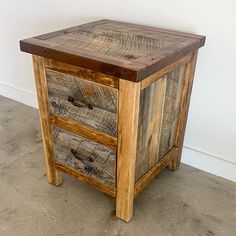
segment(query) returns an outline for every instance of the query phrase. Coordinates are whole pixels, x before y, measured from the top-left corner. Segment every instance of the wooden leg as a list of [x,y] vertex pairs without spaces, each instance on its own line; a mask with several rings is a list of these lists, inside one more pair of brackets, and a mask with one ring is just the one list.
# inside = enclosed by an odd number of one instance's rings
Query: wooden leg
[[118,134],[118,146],[117,169],[117,187],[116,210],[116,216],[121,219],[127,222],[131,220],[133,212],[134,186],[135,180],[135,166],[136,154],[137,142],[138,120],[139,109],[140,93],[140,83],[135,83],[128,81],[124,80],[120,80],[119,91],[119,111]]
[[45,158],[46,170],[49,184],[50,183],[56,185],[60,185],[62,181],[61,177],[61,173],[56,170],[54,164],[53,157],[54,159],[53,146],[51,133],[50,120],[48,104],[48,100],[47,85],[45,72],[44,59],[41,57],[33,55],[33,61],[35,78],[38,101],[41,126],[44,146]]
[[188,112],[192,88],[194,75],[196,64],[197,56],[197,52],[193,54],[191,61],[186,64],[186,69],[184,77],[182,93],[181,99],[180,110],[179,118],[177,128],[175,143],[175,145],[178,149],[179,150],[176,156],[170,163],[167,167],[170,170],[174,171],[179,168],[180,163],[181,159],[183,144],[185,131],[186,127]]

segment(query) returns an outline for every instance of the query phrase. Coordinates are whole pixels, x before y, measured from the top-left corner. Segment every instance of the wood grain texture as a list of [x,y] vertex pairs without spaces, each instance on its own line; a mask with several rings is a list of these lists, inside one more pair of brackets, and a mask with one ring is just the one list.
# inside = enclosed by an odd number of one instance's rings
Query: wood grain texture
[[178,154],[176,157],[167,167],[169,170],[173,170],[174,171],[179,167],[181,159],[184,137],[186,126],[190,101],[193,82],[195,70],[197,59],[197,52],[195,52],[192,56],[191,62],[187,63],[183,81],[180,106],[180,113],[178,121],[176,136],[174,138],[175,146],[177,146],[179,151],[178,150]]
[[158,174],[172,162],[172,160],[176,158],[178,154],[178,149],[175,147],[174,147],[166,154],[165,154],[163,158],[154,165],[136,182],[135,187],[134,194],[134,198],[148,185],[151,180],[155,178]]
[[96,72],[86,69],[76,66],[64,63],[45,58],[45,64],[46,68],[74,76],[76,76],[82,79],[87,80],[101,84],[109,87],[118,88],[119,82],[118,78],[110,76],[100,73]]
[[48,182],[55,185],[60,185],[62,181],[61,174],[55,169],[54,162],[54,156],[52,140],[50,123],[49,116],[48,100],[47,89],[46,75],[45,74],[44,59],[41,57],[37,56],[33,56],[33,62],[35,79],[37,95],[39,108],[40,119],[44,148],[45,158],[46,170],[47,174]]
[[103,133],[96,131],[98,130],[93,129],[72,121],[71,120],[67,120],[61,117],[58,117],[52,114],[50,114],[51,124],[55,125],[61,128],[71,132],[73,133],[89,139],[96,142],[104,145],[111,148],[116,150],[117,148],[117,138],[112,137]]
[[135,171],[135,167],[137,144],[137,136],[139,111],[140,93],[140,83],[135,83],[128,81],[124,80],[120,80],[119,91],[119,112],[118,135],[118,148],[117,171],[117,188],[116,211],[116,216],[121,219],[127,222],[132,218],[133,210],[133,197],[134,193]]
[[102,145],[94,142],[90,140],[61,129],[55,126],[54,126],[52,130],[53,140],[54,146],[55,160],[63,165],[64,165],[84,174],[101,182],[112,187],[115,187],[115,175],[116,155],[116,151]]
[[175,70],[182,65],[188,63],[192,58],[192,54],[188,54],[188,55],[177,61],[169,65],[155,73],[148,77],[142,81],[141,82],[141,89],[143,89],[150,85],[154,82],[160,79],[168,73],[174,70]]
[[175,145],[176,128],[179,115],[180,101],[184,71],[185,65],[181,65],[165,75],[142,90],[141,91],[138,133],[138,141],[137,150],[136,167],[135,180],[137,181]]
[[55,165],[56,169],[60,171],[75,177],[76,178],[80,181],[93,186],[94,187],[103,192],[114,198],[116,197],[116,189],[97,180],[87,175],[77,171],[69,167],[65,166],[60,163],[56,161],[55,160]]
[[96,22],[71,28],[32,38],[20,41],[21,50],[27,52],[62,62],[75,65],[98,72],[128,80],[137,82],[142,80],[168,65],[203,46],[205,41],[205,37],[188,34],[184,34],[179,32],[164,30],[152,27],[148,27],[121,22],[117,22],[109,20],[102,20]]
[[185,68],[184,64],[173,71],[168,73],[165,77],[167,85],[166,86],[165,101],[163,113],[163,118],[161,130],[160,146],[159,153],[159,159],[161,158],[174,146],[175,142],[176,131],[177,123],[179,117],[180,103],[181,93]]
[[92,128],[114,137],[118,136],[117,135],[117,112],[118,94],[118,90],[105,86],[95,83],[84,80],[74,76],[69,75],[55,71],[46,69],[46,71],[48,86],[48,93],[50,108],[51,112],[56,115],[64,118],[70,120],[74,121]]
[[146,173],[158,160],[159,149],[161,132],[160,131],[161,129],[163,113],[165,97],[166,89],[166,79],[163,78],[153,83],[149,86],[141,91],[140,104],[139,118],[138,133],[137,156],[136,161],[136,166],[135,177],[136,181]]

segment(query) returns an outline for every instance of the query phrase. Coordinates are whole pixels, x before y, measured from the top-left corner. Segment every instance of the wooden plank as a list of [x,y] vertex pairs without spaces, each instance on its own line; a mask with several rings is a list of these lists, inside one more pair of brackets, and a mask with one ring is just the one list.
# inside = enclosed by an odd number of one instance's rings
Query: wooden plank
[[66,166],[71,168],[86,175],[112,187],[115,187],[116,182],[115,177],[116,155],[116,151],[105,146],[92,141],[83,137],[71,133],[54,126],[52,130],[53,138],[55,160]]
[[96,179],[90,177],[80,172],[76,171],[71,168],[67,167],[63,165],[58,162],[55,161],[55,165],[56,169],[60,171],[75,177],[80,181],[88,184],[91,185],[101,191],[105,193],[114,198],[116,197],[116,189],[96,180]]
[[172,159],[176,158],[176,157],[178,153],[178,148],[174,147],[159,161],[147,172],[136,182],[135,187],[134,194],[134,198],[149,184],[151,180],[155,178],[161,171],[162,170],[170,163]]
[[90,22],[75,26],[60,30],[44,34],[40,35],[35,38],[38,38],[44,40],[48,39],[62,35],[65,35],[67,33],[73,32],[89,27],[93,26],[100,25],[104,24],[106,21],[105,19],[102,19],[97,21],[91,22]]
[[141,30],[147,30],[151,32],[153,31],[156,32],[161,32],[163,33],[176,35],[185,37],[189,37],[197,39],[202,39],[205,37],[201,35],[194,34],[183,32],[181,32],[173,30],[161,28],[150,26],[143,25],[139,24],[123,22],[112,20],[104,19],[99,21],[102,22],[100,23],[108,21],[115,25],[115,24],[120,25],[122,24],[124,27],[124,25],[128,27],[137,28]]
[[137,82],[142,80],[172,63],[177,60],[196,50],[204,45],[205,40],[205,36],[196,36],[188,34],[179,33],[166,30],[130,24],[122,22],[116,22],[108,20],[103,20],[82,26],[75,27],[57,32],[20,41],[21,50],[27,52],[62,62],[75,65],[98,72],[131,81]]
[[96,130],[85,126],[71,120],[67,120],[61,117],[56,116],[52,114],[50,114],[51,123],[61,128],[76,134],[81,135],[81,136],[92,140],[96,142],[104,145],[111,148],[116,150],[117,148],[117,138],[112,137],[103,133],[99,132]]
[[34,71],[36,87],[39,108],[40,120],[41,125],[43,142],[44,146],[45,160],[48,182],[55,185],[60,185],[62,181],[61,176],[61,174],[55,169],[54,162],[54,156],[52,140],[50,123],[49,114],[48,100],[47,89],[47,85],[45,72],[44,59],[41,57],[33,55],[33,59]]
[[74,76],[69,75],[55,71],[47,69],[46,73],[48,85],[48,92],[50,108],[51,112],[56,115],[77,122],[95,129],[113,137],[117,137],[117,118],[118,96],[118,90],[96,83],[84,80]]
[[165,97],[165,101],[163,113],[163,118],[161,130],[160,148],[159,153],[159,159],[163,157],[175,144],[175,140],[174,139],[176,132],[177,123],[179,115],[180,107],[180,100],[185,69],[185,65],[182,65],[173,71],[169,72],[165,77],[167,83]]
[[118,146],[117,169],[117,188],[116,211],[116,216],[121,219],[127,222],[131,220],[133,212],[133,197],[134,193],[135,171],[135,167],[137,144],[138,118],[140,101],[140,83],[135,83],[128,81],[120,80],[119,91],[119,112],[118,135]]
[[137,153],[136,164],[135,179],[137,180],[149,170],[158,160],[159,149],[160,143],[161,129],[163,113],[165,97],[166,87],[166,80],[167,79],[163,78],[153,83],[141,91],[140,106],[139,115],[138,138]]
[[197,52],[195,52],[192,57],[191,61],[187,64],[184,77],[182,93],[181,97],[180,112],[177,129],[175,144],[178,148],[178,154],[174,160],[166,167],[170,170],[176,171],[175,170],[179,167],[181,159],[184,137],[186,126],[190,101],[191,93],[192,89],[195,70],[197,59]]
[[191,60],[192,56],[192,54],[188,54],[188,55],[177,61],[171,64],[157,72],[148,77],[142,81],[141,82],[141,90],[147,87],[151,84],[157,80],[162,78],[163,76],[172,71],[178,68],[180,65],[185,64]]
[[55,70],[59,72],[68,74],[70,75],[80,77],[78,78],[82,79],[98,83],[109,87],[118,88],[119,82],[118,78],[110,76],[100,73],[96,72],[86,69],[76,66],[60,62],[45,58],[45,64],[46,68],[48,68],[52,70]]

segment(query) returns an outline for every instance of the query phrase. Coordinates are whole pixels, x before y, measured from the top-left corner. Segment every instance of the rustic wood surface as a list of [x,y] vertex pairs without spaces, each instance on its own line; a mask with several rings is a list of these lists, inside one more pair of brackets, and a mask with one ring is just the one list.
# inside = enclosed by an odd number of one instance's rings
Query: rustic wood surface
[[73,133],[89,139],[96,142],[104,145],[113,149],[117,150],[117,138],[113,137],[97,131],[97,130],[87,127],[78,123],[74,122],[70,120],[67,120],[61,117],[56,116],[52,114],[50,114],[51,122],[52,124],[57,126],[65,130],[69,131]]
[[74,169],[64,165],[56,161],[55,160],[55,165],[56,169],[60,171],[70,175],[73,176],[80,181],[93,186],[94,187],[105,193],[114,198],[116,197],[116,188],[114,187],[112,187],[96,179]]
[[172,160],[176,158],[178,154],[178,148],[174,147],[169,152],[165,154],[163,158],[154,164],[136,183],[135,182],[134,198],[147,186],[152,179],[153,179],[165,168],[172,162]]
[[101,73],[96,72],[86,69],[76,66],[60,62],[45,58],[45,64],[46,68],[57,71],[74,76],[76,76],[82,79],[87,80],[101,84],[109,87],[118,88],[119,83],[119,79],[116,77],[109,76]]
[[107,20],[102,20],[79,26],[24,40],[20,41],[21,50],[27,52],[38,55],[58,61],[79,66],[88,69],[132,81],[140,81],[158,71],[168,65],[203,46],[205,41],[205,37],[191,34],[186,34],[178,32],[150,27]]
[[119,91],[119,112],[118,135],[118,147],[117,170],[117,188],[116,211],[116,216],[123,220],[127,222],[132,218],[133,210],[133,197],[134,193],[135,173],[135,167],[137,144],[138,118],[139,116],[140,90],[140,83],[135,83],[128,81],[124,80],[120,80]]
[[139,118],[138,133],[138,139],[137,152],[135,177],[136,181],[141,177],[158,161],[158,157],[159,149],[162,120],[166,89],[166,79],[160,79],[141,91],[140,104]]
[[105,86],[95,83],[84,80],[74,76],[69,75],[55,71],[47,69],[46,73],[48,84],[48,93],[50,108],[51,112],[56,115],[64,118],[69,120],[73,120],[77,122],[88,126],[111,136],[116,137],[117,135],[117,112],[118,94],[118,90]]
[[94,142],[90,140],[61,129],[55,126],[54,126],[52,130],[53,139],[55,156],[55,160],[60,163],[66,166],[74,169],[112,187],[115,187],[115,175],[116,155],[116,151],[100,144]]
[[176,133],[177,122],[179,117],[180,103],[181,94],[183,81],[184,73],[185,66],[180,66],[180,67],[173,71],[168,73],[165,78],[167,82],[166,88],[165,99],[164,109],[163,114],[163,118],[161,130],[160,148],[159,153],[159,159],[163,157],[174,145]]
[[173,63],[169,65],[155,73],[145,79],[141,81],[141,89],[143,89],[150,85],[154,82],[166,75],[168,73],[175,70],[176,69],[182,65],[188,63],[192,58],[192,54],[188,54],[188,55]]
[[184,137],[186,126],[190,101],[191,93],[192,89],[195,70],[197,59],[197,53],[196,51],[193,55],[192,53],[192,57],[191,62],[187,63],[185,72],[183,82],[180,106],[180,113],[178,121],[177,130],[174,142],[175,142],[175,146],[177,146],[179,151],[178,150],[178,154],[176,157],[167,167],[170,170],[175,170],[179,167],[181,159]]
[[184,65],[183,65],[168,73],[164,76],[141,91],[139,119],[137,154],[136,163],[136,172],[135,177],[136,181],[140,178],[175,145],[176,128],[179,115],[179,111],[183,77],[184,73]]
[[48,102],[47,85],[44,64],[44,59],[41,57],[37,56],[33,56],[34,73],[35,77],[36,88],[39,108],[40,120],[41,125],[43,142],[44,146],[45,160],[48,182],[55,185],[60,185],[62,181],[61,174],[55,169],[54,162],[54,156],[52,140],[50,123],[49,114]]

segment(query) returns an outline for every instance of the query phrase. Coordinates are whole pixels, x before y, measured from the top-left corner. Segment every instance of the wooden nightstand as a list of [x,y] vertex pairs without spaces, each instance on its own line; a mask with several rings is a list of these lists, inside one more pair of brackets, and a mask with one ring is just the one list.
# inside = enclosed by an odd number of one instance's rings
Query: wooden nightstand
[[163,169],[175,170],[179,167],[189,104],[197,56],[197,50],[204,45],[205,37],[196,35],[108,20],[101,20],[20,41],[21,50],[33,54],[33,60],[42,131],[44,144],[47,174],[49,183],[56,185],[61,184],[61,171],[74,176],[81,181],[88,183],[108,194],[116,199],[116,216],[126,221],[132,219],[133,205],[133,200],[142,189]]

